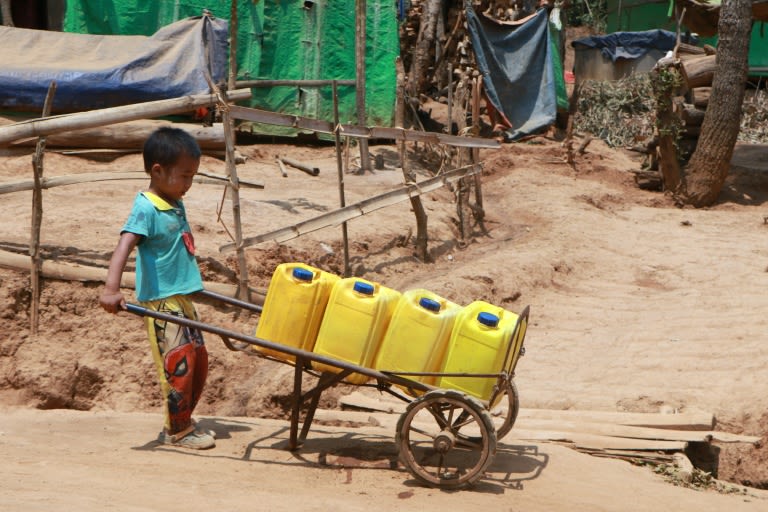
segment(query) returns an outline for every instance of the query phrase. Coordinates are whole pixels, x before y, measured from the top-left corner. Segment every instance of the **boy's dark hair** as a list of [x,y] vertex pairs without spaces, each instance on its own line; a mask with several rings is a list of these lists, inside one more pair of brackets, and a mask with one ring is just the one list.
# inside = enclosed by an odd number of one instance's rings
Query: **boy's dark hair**
[[171,165],[175,162],[184,154],[194,159],[199,159],[201,156],[201,150],[196,140],[187,132],[179,128],[167,127],[161,127],[153,132],[144,143],[143,152],[144,168],[148,174],[155,163],[159,164],[165,167]]

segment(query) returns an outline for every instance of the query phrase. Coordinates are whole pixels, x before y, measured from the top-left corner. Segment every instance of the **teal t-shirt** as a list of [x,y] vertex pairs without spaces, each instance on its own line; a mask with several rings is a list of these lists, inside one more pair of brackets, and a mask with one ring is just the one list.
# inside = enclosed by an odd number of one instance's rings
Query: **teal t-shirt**
[[136,296],[139,301],[157,300],[180,294],[189,294],[203,289],[202,278],[194,254],[192,238],[183,203],[179,201],[175,207],[156,195],[148,192],[141,192],[136,196],[131,213],[121,232],[128,232],[143,236],[138,245],[138,254],[136,260]]

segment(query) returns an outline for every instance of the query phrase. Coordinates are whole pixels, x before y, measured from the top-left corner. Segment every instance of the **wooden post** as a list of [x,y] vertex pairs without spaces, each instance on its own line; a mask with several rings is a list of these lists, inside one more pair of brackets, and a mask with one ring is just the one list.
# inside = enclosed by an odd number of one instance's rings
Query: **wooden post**
[[[340,201],[340,207],[344,208],[346,205],[344,187],[344,175],[341,148],[340,125],[338,103],[338,90],[336,80],[332,85],[334,116],[334,133],[338,179],[338,186]],[[347,224],[346,221],[341,223],[342,229],[342,236],[344,256],[344,266],[343,277],[348,277],[351,275],[349,261],[349,253]]]
[[[415,243],[417,257],[424,262],[430,261],[428,250],[428,246],[427,223],[428,219],[420,197],[416,196],[410,198],[410,203],[416,217],[417,231]],[[395,126],[399,128],[403,127],[405,116],[405,97],[404,93],[405,89],[405,72],[402,60],[397,59],[396,64],[396,75],[397,99],[395,115]],[[406,185],[412,184],[416,182],[416,177],[410,166],[407,156],[407,144],[405,140],[401,139],[398,144],[403,175]]]
[[[475,204],[473,210],[474,217],[483,232],[487,232],[484,225],[484,215],[481,172],[474,176],[475,194]],[[480,136],[480,97],[482,89],[482,75],[479,75],[474,85],[472,110],[473,126],[472,132],[474,136]],[[471,162],[477,165],[480,161],[480,148],[471,148]]]
[[[42,200],[43,164],[45,144],[45,136],[38,137],[36,149],[33,158],[34,186],[32,203],[33,207],[30,248],[31,264],[30,268],[31,290],[32,296],[30,322],[30,331],[33,335],[38,333],[39,322],[40,276],[42,265],[40,254],[40,235],[43,211]],[[56,82],[52,81],[49,86],[43,107],[42,118],[50,115],[54,95],[57,87]]]
[[447,113],[448,124],[446,132],[450,135],[454,134],[452,128],[453,122],[453,115],[452,111],[453,103],[453,69],[451,64],[448,64],[447,69],[448,78]]
[[[366,38],[367,0],[356,0],[356,48],[356,106],[358,122],[359,126],[366,126],[366,94],[365,90],[366,76],[366,67],[365,63],[366,47]],[[361,171],[370,170],[368,143],[367,139],[361,138],[359,141],[361,164]]]
[[[237,247],[238,273],[238,299],[250,302],[250,289],[248,283],[248,271],[244,248],[242,244],[243,237],[242,233],[241,212],[239,193],[239,181],[237,173],[235,157],[235,134],[234,121],[226,104],[223,110],[223,121],[226,147],[225,160],[229,178],[228,186],[231,192],[232,209],[235,232],[234,236]],[[228,90],[235,89],[237,66],[237,28],[238,24],[237,11],[237,0],[231,0],[230,19],[230,44]]]

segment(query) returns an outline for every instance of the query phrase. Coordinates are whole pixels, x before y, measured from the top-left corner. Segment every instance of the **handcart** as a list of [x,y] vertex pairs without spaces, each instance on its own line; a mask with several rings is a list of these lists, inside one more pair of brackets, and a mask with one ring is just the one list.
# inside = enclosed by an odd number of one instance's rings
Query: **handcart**
[[[519,409],[518,391],[513,379],[517,356],[513,357],[513,349],[521,356],[524,352],[523,343],[528,322],[529,306],[520,313],[506,348],[505,366],[500,373],[437,373],[393,372],[360,366],[308,351],[235,332],[205,323],[153,311],[135,304],[127,304],[127,310],[137,315],[162,320],[219,336],[228,349],[294,365],[293,400],[290,419],[289,450],[297,450],[308,435],[322,392],[342,382],[351,375],[360,374],[370,378],[368,383],[354,385],[376,388],[406,402],[406,409],[397,422],[395,438],[399,459],[417,480],[429,486],[450,489],[460,488],[478,481],[492,462],[497,450],[497,441],[504,437],[514,425]],[[435,387],[410,378],[419,376],[482,378],[496,379],[490,400],[481,400],[460,391]],[[200,291],[198,296],[258,313],[262,312],[261,306],[208,291]],[[505,405],[506,409],[500,425],[494,426],[491,414],[491,408]],[[254,346],[293,357],[293,361],[279,359],[253,350]],[[313,375],[317,380],[315,386],[306,391],[302,390],[303,374]],[[319,363],[338,372],[317,372],[311,363]],[[305,409],[302,422],[301,409]]]

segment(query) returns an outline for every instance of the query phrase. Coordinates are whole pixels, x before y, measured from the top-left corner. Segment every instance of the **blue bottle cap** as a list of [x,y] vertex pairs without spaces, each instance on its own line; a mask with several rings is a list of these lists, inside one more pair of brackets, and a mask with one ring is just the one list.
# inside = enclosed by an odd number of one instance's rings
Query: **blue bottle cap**
[[373,295],[374,291],[374,286],[368,283],[361,281],[356,281],[353,288],[356,292],[367,295]]
[[311,281],[314,276],[313,272],[303,268],[298,267],[294,268],[292,274],[294,278],[305,281]]
[[478,314],[477,319],[481,324],[491,327],[496,327],[499,322],[499,317],[491,313],[486,312],[482,312]]
[[426,297],[422,297],[419,301],[419,305],[423,308],[430,311],[435,312],[440,312],[440,303],[432,299]]

